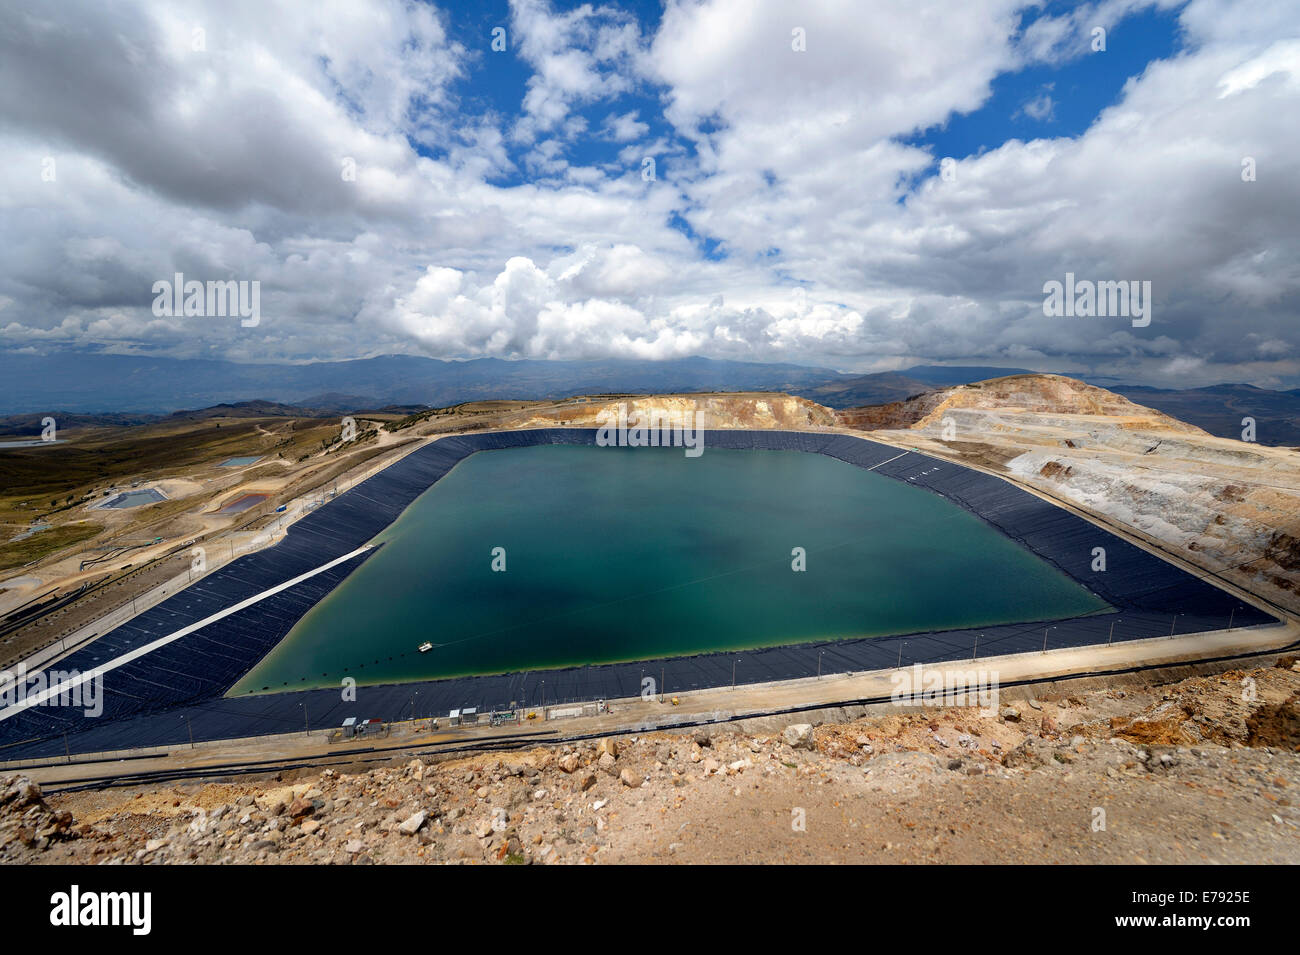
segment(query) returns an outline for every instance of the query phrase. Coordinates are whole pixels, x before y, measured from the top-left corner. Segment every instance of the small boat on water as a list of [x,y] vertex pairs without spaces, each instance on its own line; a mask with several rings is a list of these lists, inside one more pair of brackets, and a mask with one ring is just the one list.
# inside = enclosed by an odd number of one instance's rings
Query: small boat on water
[[418,646],[418,650],[422,653],[430,651],[433,647],[433,643],[427,641]]

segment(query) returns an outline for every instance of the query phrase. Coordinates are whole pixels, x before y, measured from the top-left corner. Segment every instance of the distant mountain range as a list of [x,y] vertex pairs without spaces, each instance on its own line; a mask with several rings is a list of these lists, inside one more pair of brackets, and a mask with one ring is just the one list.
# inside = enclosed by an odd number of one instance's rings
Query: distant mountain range
[[477,399],[536,399],[592,393],[654,393],[723,390],[800,391],[842,376],[830,370],[796,365],[721,361],[699,358],[665,361],[567,361],[478,359],[469,361],[446,361],[414,356],[388,356],[347,361],[300,364],[243,364],[214,360],[66,353],[50,356],[0,355],[0,414],[65,412],[164,413],[231,402],[261,400],[327,408],[373,409],[391,405],[441,406]]
[[1033,373],[1025,369],[978,366],[945,366],[921,365],[897,372],[888,372],[854,376],[840,376],[798,394],[827,406],[839,409],[899,401],[929,390],[1017,374]]
[[[1016,368],[920,365],[894,372],[854,375],[814,367],[692,358],[662,361],[567,361],[478,359],[460,362],[404,355],[308,364],[244,364],[216,360],[163,358],[85,353],[64,353],[52,356],[0,355],[0,416],[0,428],[9,433],[39,431],[40,416],[54,413],[63,427],[75,425],[141,424],[187,409],[186,416],[211,416],[236,403],[241,414],[290,415],[336,415],[352,411],[405,410],[483,399],[540,399],[604,393],[671,393],[711,391],[779,391],[799,395],[837,409],[898,401],[932,389],[1032,371]],[[1244,417],[1254,418],[1259,443],[1300,447],[1300,390],[1272,391],[1241,384],[1225,384],[1196,389],[1172,390],[1116,383],[1113,379],[1076,376],[1223,437],[1241,439]]]
[[1245,418],[1252,418],[1255,424],[1255,440],[1264,445],[1300,447],[1300,389],[1285,391],[1272,391],[1245,384],[1221,384],[1198,389],[1178,390],[1165,390],[1142,386],[1120,385],[1108,388],[1139,404],[1145,405],[1197,426],[1216,436],[1242,440]]

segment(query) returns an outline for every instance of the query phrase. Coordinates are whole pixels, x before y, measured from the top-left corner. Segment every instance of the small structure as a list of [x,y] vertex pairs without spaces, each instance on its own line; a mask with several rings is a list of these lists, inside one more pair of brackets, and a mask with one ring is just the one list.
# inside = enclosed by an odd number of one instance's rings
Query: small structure
[[377,717],[357,722],[354,735],[358,737],[380,735],[384,729],[384,722]]
[[477,725],[478,721],[478,715],[477,708],[469,707],[471,708],[454,709],[449,712],[449,726],[468,726]]
[[343,721],[340,732],[341,738],[353,738],[356,734],[357,717],[349,717]]

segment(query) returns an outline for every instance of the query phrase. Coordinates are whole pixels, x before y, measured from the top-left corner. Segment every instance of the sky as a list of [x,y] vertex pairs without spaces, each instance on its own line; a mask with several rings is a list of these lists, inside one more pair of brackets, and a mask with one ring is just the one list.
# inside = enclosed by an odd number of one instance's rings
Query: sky
[[[1300,386],[1300,0],[1100,0],[1075,4],[1010,0],[862,0],[785,3],[745,0],[604,4],[524,0],[472,3],[327,0],[291,5],[262,0],[77,2],[4,4],[0,27],[0,347],[17,354],[98,351],[255,361],[333,360],[399,353],[443,358],[666,359],[697,355],[875,373],[922,363],[1006,365],[1177,387],[1237,380],[1271,388]],[[179,273],[188,281],[257,281],[261,316],[252,327],[231,316],[157,314],[155,284]],[[1152,283],[1148,325],[1120,316],[1044,315],[1046,283],[1075,280]]]

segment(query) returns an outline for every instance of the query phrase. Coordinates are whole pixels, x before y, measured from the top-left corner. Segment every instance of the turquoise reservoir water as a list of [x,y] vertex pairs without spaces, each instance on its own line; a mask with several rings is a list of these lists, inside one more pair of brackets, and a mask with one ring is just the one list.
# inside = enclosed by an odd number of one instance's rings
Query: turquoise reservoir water
[[[687,459],[680,449],[543,446],[474,453],[424,494],[376,539],[385,545],[307,615],[232,692],[334,685],[346,675],[368,684],[520,670],[1064,617],[1107,609],[1103,601],[975,517],[928,492],[814,453],[706,449],[701,457]],[[806,572],[791,570],[795,546],[806,552]],[[505,572],[492,571],[492,550],[505,549]],[[436,645],[429,653],[416,650],[424,640]]]

